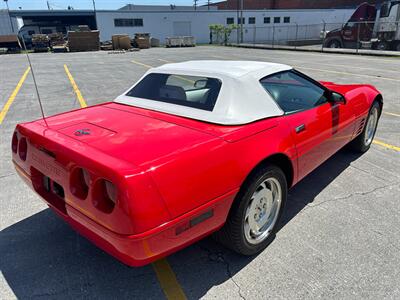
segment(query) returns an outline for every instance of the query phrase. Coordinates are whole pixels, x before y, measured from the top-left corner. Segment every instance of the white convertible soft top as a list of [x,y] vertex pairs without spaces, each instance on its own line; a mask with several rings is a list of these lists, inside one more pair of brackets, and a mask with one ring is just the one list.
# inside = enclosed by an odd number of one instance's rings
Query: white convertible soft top
[[157,73],[206,77],[217,78],[222,81],[222,85],[216,103],[212,111],[208,111],[191,107],[127,96],[126,93],[132,89],[137,83],[120,96],[113,101],[120,103],[190,118],[213,123],[225,125],[236,125],[248,123],[265,118],[283,115],[284,113],[268,93],[264,90],[259,81],[266,76],[279,72],[292,69],[292,67],[286,65],[273,63],[250,61],[223,61],[202,60],[198,61],[191,61],[167,64],[148,70],[138,82],[150,73]]

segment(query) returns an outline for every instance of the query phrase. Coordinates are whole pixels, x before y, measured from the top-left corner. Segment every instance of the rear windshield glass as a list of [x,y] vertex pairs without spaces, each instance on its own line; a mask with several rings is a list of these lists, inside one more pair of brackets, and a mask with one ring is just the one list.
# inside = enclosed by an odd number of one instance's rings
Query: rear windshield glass
[[169,74],[151,73],[146,76],[134,87],[126,94],[128,96],[174,104],[201,109],[209,111],[212,111],[215,105],[221,86],[221,82],[219,79],[206,77]]

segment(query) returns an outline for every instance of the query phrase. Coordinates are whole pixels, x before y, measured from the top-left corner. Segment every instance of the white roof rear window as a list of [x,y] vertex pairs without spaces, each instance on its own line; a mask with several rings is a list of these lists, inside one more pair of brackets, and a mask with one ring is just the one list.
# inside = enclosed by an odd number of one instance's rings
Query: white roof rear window
[[192,76],[176,74],[154,73],[149,73],[130,90],[126,94],[126,96],[173,104],[200,109],[208,111],[212,111],[215,105],[222,85],[221,80],[214,78],[198,76]]

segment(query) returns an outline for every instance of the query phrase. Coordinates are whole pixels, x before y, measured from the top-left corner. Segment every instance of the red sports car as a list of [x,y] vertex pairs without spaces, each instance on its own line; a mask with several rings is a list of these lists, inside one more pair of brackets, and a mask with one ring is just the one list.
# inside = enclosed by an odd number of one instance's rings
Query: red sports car
[[287,65],[246,61],[190,61],[181,63],[167,64],[150,70],[132,87],[114,101],[18,125],[12,139],[12,156],[16,169],[27,184],[31,186],[58,215],[95,244],[128,265],[137,266],[146,264],[180,249],[214,232],[217,239],[230,248],[244,255],[250,255],[260,252],[272,241],[286,201],[288,189],[321,164],[346,144],[361,152],[367,151],[373,139],[384,102],[380,93],[371,85],[340,85],[329,82],[318,82]]

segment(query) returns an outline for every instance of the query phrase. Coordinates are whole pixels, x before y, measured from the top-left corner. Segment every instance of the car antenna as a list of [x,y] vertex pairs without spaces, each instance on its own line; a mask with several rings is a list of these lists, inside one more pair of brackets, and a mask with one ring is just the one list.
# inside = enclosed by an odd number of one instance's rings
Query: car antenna
[[22,42],[24,47],[25,52],[29,65],[31,71],[34,84],[36,92],[37,97],[39,104],[43,120],[47,128],[48,127],[49,127],[47,122],[45,116],[41,100],[35,77],[34,71],[31,62],[26,46],[25,41],[23,37],[21,37]]

